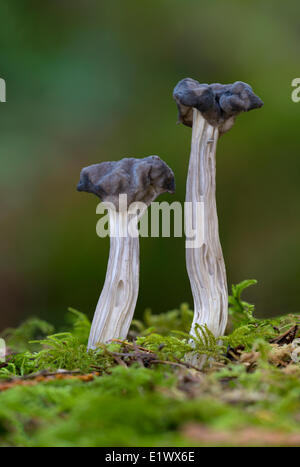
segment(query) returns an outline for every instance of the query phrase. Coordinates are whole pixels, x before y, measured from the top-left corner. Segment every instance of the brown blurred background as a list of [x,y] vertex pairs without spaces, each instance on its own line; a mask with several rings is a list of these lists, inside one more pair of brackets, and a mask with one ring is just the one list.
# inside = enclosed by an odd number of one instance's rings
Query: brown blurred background
[[[176,196],[165,195],[159,199],[184,201],[191,132],[189,128],[176,126],[177,110],[172,98],[172,90],[178,80],[188,76],[204,82],[230,82],[241,80],[250,83],[266,105],[261,109],[239,117],[234,128],[220,140],[218,150],[218,206],[221,236],[227,268],[229,285],[247,278],[257,278],[260,284],[248,291],[246,298],[256,303],[258,315],[265,316],[299,311],[300,248],[299,237],[300,167],[299,148],[300,105],[291,101],[291,80],[300,76],[300,4],[297,0],[242,1],[158,0],[146,2],[138,0],[90,1],[78,0],[13,0],[0,3],[1,76],[7,82],[7,103],[0,104],[1,134],[0,140],[1,245],[0,281],[1,301],[0,328],[17,324],[27,316],[37,315],[59,324],[63,322],[67,307],[72,306],[92,316],[105,277],[109,240],[95,236],[97,198],[75,192],[81,167],[94,163],[129,156],[159,155],[174,169],[177,186]],[[143,238],[141,242],[141,283],[136,315],[140,317],[146,307],[151,307],[155,313],[174,308],[184,301],[192,302],[185,266],[184,238]]]

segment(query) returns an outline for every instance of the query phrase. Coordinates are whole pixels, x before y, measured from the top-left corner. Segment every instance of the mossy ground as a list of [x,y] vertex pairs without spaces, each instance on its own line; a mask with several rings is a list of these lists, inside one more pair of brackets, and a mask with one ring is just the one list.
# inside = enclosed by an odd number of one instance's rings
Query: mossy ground
[[[253,317],[253,306],[241,300],[241,291],[255,281],[246,281],[234,287],[230,299],[231,331],[220,343],[204,328],[198,328],[197,335],[192,342],[188,334],[192,313],[185,304],[180,309],[156,316],[146,311],[144,322],[134,322],[128,342],[116,341],[95,351],[85,352],[90,324],[86,316],[71,309],[72,322],[68,332],[53,334],[53,326],[36,319],[29,320],[16,330],[8,330],[5,335],[9,351],[6,362],[0,365],[0,446],[147,446],[300,445],[300,376],[298,328],[299,315],[291,315],[271,320],[259,320]],[[190,365],[184,356],[191,352],[208,355],[206,366],[200,371]]]

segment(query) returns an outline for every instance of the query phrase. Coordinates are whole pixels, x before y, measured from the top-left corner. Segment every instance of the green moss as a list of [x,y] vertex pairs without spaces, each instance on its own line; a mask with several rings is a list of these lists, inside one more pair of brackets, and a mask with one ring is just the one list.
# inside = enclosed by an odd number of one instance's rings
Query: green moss
[[54,333],[54,327],[50,324],[44,321],[37,318],[30,318],[15,329],[11,328],[8,329],[1,334],[1,337],[5,338],[8,347],[12,348],[16,352],[23,352],[30,349],[34,349],[34,345],[30,346],[29,341],[35,339],[41,339],[50,334]]
[[132,327],[137,329],[140,335],[146,335],[151,333],[155,333],[159,334],[163,336],[168,335],[171,331],[175,330],[184,332],[188,333],[191,327],[193,316],[193,311],[189,309],[188,303],[183,303],[178,309],[172,310],[162,314],[154,315],[150,309],[146,309],[143,317],[143,321],[133,320]]
[[[234,287],[230,300],[230,310],[233,326],[232,332],[218,341],[206,327],[198,327],[195,338],[188,335],[191,315],[187,306],[158,316],[146,314],[146,323],[139,323],[139,336],[135,336],[133,343],[115,342],[94,351],[85,351],[90,327],[88,319],[78,311],[71,310],[68,332],[53,334],[30,343],[27,341],[37,337],[35,330],[53,332],[52,326],[31,320],[16,330],[8,332],[10,349],[20,352],[8,356],[7,364],[0,369],[1,384],[41,370],[78,370],[81,374],[97,371],[99,376],[88,382],[77,379],[55,379],[37,382],[33,379],[33,386],[21,384],[0,393],[0,446],[190,446],[195,442],[188,437],[184,428],[187,423],[196,423],[209,429],[232,434],[233,445],[236,434],[245,428],[275,430],[286,433],[300,432],[300,365],[291,361],[291,347],[271,345],[270,340],[285,332],[299,321],[299,317],[291,315],[270,320],[257,320],[254,315],[254,307],[241,299],[242,290],[254,281],[250,281]],[[191,352],[209,355],[207,366],[200,372],[189,368],[184,356]],[[286,349],[287,358],[284,363],[271,357],[273,350],[280,352]],[[196,442],[201,445],[209,444],[200,440]],[[213,444],[223,444],[214,440]]]

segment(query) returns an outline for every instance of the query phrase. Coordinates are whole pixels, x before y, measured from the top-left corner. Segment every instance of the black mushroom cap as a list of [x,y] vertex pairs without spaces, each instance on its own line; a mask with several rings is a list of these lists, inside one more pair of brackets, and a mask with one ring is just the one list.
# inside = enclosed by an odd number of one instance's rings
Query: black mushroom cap
[[201,84],[195,80],[190,78],[186,78],[178,82],[174,89],[173,96],[176,102],[179,113],[179,121],[188,126],[192,127],[193,119],[193,108],[198,109],[202,115],[211,125],[219,128],[220,133],[224,133],[231,128],[237,115],[243,112],[262,107],[263,103],[261,99],[253,93],[251,86],[243,82],[239,81],[232,84],[223,85],[218,83],[210,84]]
[[99,197],[103,201],[110,202],[114,204],[117,209],[119,205],[119,195],[123,194],[127,194],[127,206],[134,202],[142,202],[148,205],[158,196],[164,192],[175,193],[175,181],[173,172],[164,161],[157,156],[149,156],[143,159],[131,158],[125,158],[119,161],[104,162],[83,168],[80,175],[80,180],[76,190],[92,193]]

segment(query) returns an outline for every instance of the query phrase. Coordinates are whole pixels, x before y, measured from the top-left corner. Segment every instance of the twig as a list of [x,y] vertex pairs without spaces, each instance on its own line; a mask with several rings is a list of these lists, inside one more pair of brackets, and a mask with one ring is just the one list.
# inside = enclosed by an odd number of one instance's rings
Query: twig
[[135,342],[134,344],[129,342],[123,341],[119,339],[111,339],[111,342],[116,342],[124,345],[125,346],[133,347],[134,349],[138,349],[148,353],[150,353],[154,354],[154,352],[141,346],[138,346]]
[[7,382],[12,382],[25,380],[29,380],[37,378],[41,376],[44,377],[48,377],[60,375],[65,375],[82,374],[82,371],[78,370],[68,370],[60,369],[55,372],[50,372],[46,370],[42,370],[38,372],[33,373],[21,376],[15,377],[10,378],[5,380]]

